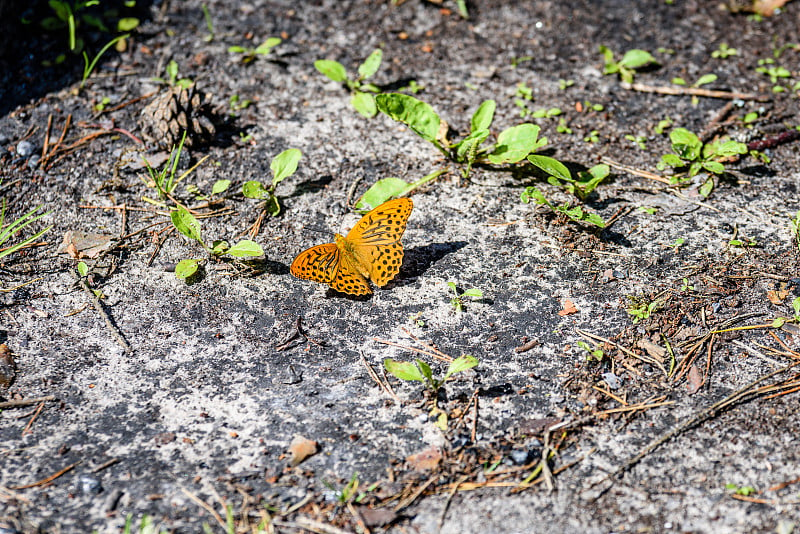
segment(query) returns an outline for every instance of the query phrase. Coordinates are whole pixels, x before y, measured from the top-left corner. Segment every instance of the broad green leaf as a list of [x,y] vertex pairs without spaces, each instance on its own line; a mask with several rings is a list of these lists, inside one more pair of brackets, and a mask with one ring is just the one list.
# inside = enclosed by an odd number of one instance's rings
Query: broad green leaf
[[706,161],[701,166],[710,172],[717,174],[723,174],[725,170],[723,164],[719,162],[713,161]]
[[179,262],[176,266],[175,271],[175,276],[179,279],[185,280],[194,274],[198,271],[199,263],[203,260],[195,259],[184,259]]
[[680,167],[685,164],[683,160],[676,154],[669,153],[662,156],[661,161],[666,165],[673,167]]
[[672,83],[677,85],[686,86],[687,84],[687,82],[682,78],[680,77],[676,77],[671,80]]
[[442,411],[437,415],[435,426],[443,432],[447,432],[448,418],[447,413]]
[[493,100],[486,100],[480,105],[471,118],[471,132],[474,133],[481,130],[488,130],[492,123],[496,107],[496,102]]
[[117,24],[117,30],[120,32],[127,32],[131,31],[139,26],[140,22],[138,18],[128,17],[119,20]]
[[476,288],[472,288],[464,291],[461,296],[468,297],[478,298],[482,298],[483,294],[481,290]]
[[639,68],[651,63],[657,63],[654,57],[649,52],[639,49],[633,49],[626,52],[619,63],[623,66],[634,69]]
[[712,146],[713,153],[719,157],[729,157],[737,155],[746,154],[748,151],[746,144],[729,140],[721,143],[714,143]]
[[256,242],[249,240],[242,240],[234,245],[229,249],[227,250],[227,254],[234,257],[251,257],[260,256],[264,254],[263,248]]
[[288,149],[276,156],[272,161],[270,167],[273,173],[273,178],[272,182],[273,188],[279,183],[287,177],[292,175],[297,169],[298,163],[302,156],[302,152],[298,149]]
[[266,40],[255,49],[255,53],[261,55],[267,55],[271,50],[273,48],[282,42],[280,38],[272,37]]
[[412,130],[424,139],[435,144],[440,124],[440,118],[430,105],[411,96],[398,93],[378,94],[375,99],[378,110],[386,114],[393,119],[408,125]]
[[461,141],[457,146],[457,157],[458,161],[474,161],[474,156],[478,148],[488,137],[490,133],[489,130],[479,130],[473,132]]
[[372,94],[356,90],[351,94],[351,104],[356,111],[366,118],[373,118],[377,113],[377,108]]
[[401,196],[408,191],[410,184],[399,178],[393,177],[390,177],[379,180],[369,188],[355,205],[355,210],[364,210],[373,208],[378,206],[391,198]]
[[189,212],[184,207],[178,207],[178,209],[171,212],[170,215],[172,222],[176,229],[188,238],[196,240],[202,244],[201,235],[201,229],[199,221]]
[[379,87],[373,84],[369,83],[364,83],[360,85],[358,89],[363,92],[380,93],[381,91]]
[[227,190],[231,184],[231,180],[224,179],[222,180],[218,180],[213,184],[211,194],[212,196],[223,192]]
[[444,378],[445,381],[454,374],[468,370],[477,366],[479,362],[477,358],[469,355],[463,355],[450,363]]
[[233,53],[243,53],[247,50],[245,48],[237,45],[233,45],[235,46],[231,46],[228,48],[228,52]]
[[224,240],[216,240],[212,242],[212,247],[210,251],[211,255],[219,256],[227,252],[230,247],[229,243]]
[[342,64],[336,61],[330,60],[318,60],[314,62],[314,66],[319,72],[335,82],[345,82],[347,78],[346,70]]
[[526,204],[530,202],[531,199],[535,200],[539,204],[543,204],[550,205],[543,193],[535,187],[532,186],[527,188],[521,195],[521,201]]
[[358,68],[359,76],[361,80],[371,77],[376,73],[380,66],[382,59],[382,49],[375,49]]
[[451,281],[448,281],[447,284],[454,292],[457,292],[457,287],[455,283]]
[[675,128],[670,133],[670,138],[673,149],[681,158],[691,161],[697,159],[700,154],[702,144],[698,137],[692,132],[684,128]]
[[434,383],[433,375],[431,367],[425,362],[419,359],[416,359],[417,366],[418,366],[422,375],[432,384]]
[[560,179],[567,181],[574,181],[568,168],[561,162],[551,157],[536,154],[528,156],[528,161],[548,174]]
[[424,378],[419,369],[414,363],[394,360],[387,358],[384,361],[384,366],[387,372],[402,380],[407,380],[424,382]]
[[277,216],[280,212],[281,208],[280,203],[278,199],[275,195],[271,195],[266,201],[265,209],[273,217]]
[[705,199],[710,195],[713,190],[714,186],[714,181],[712,176],[709,176],[705,182],[701,185],[698,191]]
[[713,74],[707,74],[702,76],[693,84],[696,88],[707,84],[712,83],[718,79],[717,75]]
[[88,274],[88,267],[86,263],[82,261],[80,261],[77,265],[76,269],[80,277],[86,277]]
[[613,62],[613,51],[611,50],[607,47],[603,45],[599,45],[599,51],[604,57],[604,62],[609,63]]
[[174,60],[170,60],[167,65],[165,71],[167,75],[169,80],[176,80],[178,73],[178,63]]
[[494,164],[515,163],[520,161],[546,144],[546,139],[537,140],[540,128],[537,124],[524,123],[507,129],[499,134],[494,151],[488,156],[488,160]]
[[262,183],[258,181],[252,180],[244,183],[242,187],[242,195],[248,198],[259,199],[264,199],[270,197],[271,193],[263,187]]

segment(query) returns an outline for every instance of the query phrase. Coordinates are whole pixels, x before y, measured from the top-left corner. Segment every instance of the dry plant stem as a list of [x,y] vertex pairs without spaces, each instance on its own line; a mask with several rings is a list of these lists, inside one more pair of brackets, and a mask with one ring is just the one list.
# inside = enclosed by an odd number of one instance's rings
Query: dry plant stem
[[443,357],[438,354],[409,346],[407,346],[388,340],[377,338],[371,338],[371,340],[380,343],[384,344],[427,355],[439,360],[448,362],[448,363],[452,361],[452,358],[446,359],[448,357]]
[[4,409],[22,407],[28,406],[45,402],[55,401],[57,397],[53,396],[47,396],[43,397],[28,399],[23,399],[10,401],[0,402],[0,409]]
[[396,505],[393,511],[398,512],[403,509],[411,505],[417,498],[423,494],[425,490],[437,480],[438,476],[433,476],[430,478],[408,497]]
[[698,136],[705,144],[711,137],[722,125],[719,123],[730,113],[734,106],[734,101],[729,101],[720,109],[714,117],[702,131]]
[[48,119],[42,151],[41,158],[45,158],[48,152],[50,136],[52,124],[52,114],[49,114]]
[[43,401],[38,406],[33,415],[23,430],[21,435],[24,436],[28,434],[32,433],[31,427],[41,412],[45,404]]
[[366,525],[357,510],[353,507],[352,503],[348,501],[346,504],[348,510],[356,522],[361,532],[365,534],[371,534],[370,529]]
[[62,469],[54,474],[47,477],[36,482],[30,484],[19,486],[10,487],[9,489],[14,490],[19,490],[42,486],[49,483],[63,475],[73,469],[82,462],[78,461]]
[[447,513],[451,503],[461,484],[465,482],[469,477],[471,475],[464,475],[455,483],[449,493],[442,510],[441,514],[437,523],[437,532],[441,532],[442,528],[443,528]]
[[669,179],[657,174],[624,165],[606,157],[601,158],[601,162],[619,170],[626,172],[635,176],[639,176],[648,179],[669,185],[675,185],[670,183]]
[[[584,492],[601,483],[612,480],[623,474],[663,444],[675,437],[715,416],[723,410],[748,398],[756,396],[760,393],[755,387],[760,383],[799,365],[799,361],[762,376],[727,397],[705,409],[653,441],[632,458],[599,481],[590,485]],[[602,490],[595,496],[591,498],[591,502],[596,501],[612,487],[613,483]]]
[[752,100],[760,102],[768,102],[770,97],[756,94],[711,90],[693,87],[675,86],[655,86],[639,83],[626,83],[624,82],[620,85],[625,89],[648,93],[652,93],[679,96],[699,96],[711,98],[728,99],[733,100],[737,99],[746,100]]
[[639,355],[617,343],[614,342],[609,339],[577,329],[576,333],[587,339],[601,341],[615,347],[622,352],[634,358],[657,367],[668,377],[668,374],[662,363],[649,356]]
[[120,462],[119,458],[112,458],[99,466],[91,470],[91,473],[97,473],[113,465]]
[[363,364],[367,370],[369,375],[382,391],[391,397],[398,405],[402,403],[395,393],[391,390],[382,382],[377,374],[369,363],[364,356],[363,351],[359,351],[360,357]]
[[227,532],[227,526],[225,522],[219,514],[209,504],[205,502],[195,495],[184,488],[182,488],[183,493],[202,508],[212,515],[222,528]]
[[107,329],[115,340],[126,352],[130,352],[132,350],[130,345],[124,338],[111,319],[109,315],[104,308],[102,303],[96,294],[91,289],[85,280],[79,277],[77,273],[73,271],[73,275],[79,285],[90,298],[94,307],[103,319]]

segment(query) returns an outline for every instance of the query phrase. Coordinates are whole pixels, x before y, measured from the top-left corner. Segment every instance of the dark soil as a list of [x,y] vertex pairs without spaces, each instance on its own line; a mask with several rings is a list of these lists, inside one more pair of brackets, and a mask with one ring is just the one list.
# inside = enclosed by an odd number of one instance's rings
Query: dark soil
[[[468,2],[469,20],[459,17],[455,1],[205,2],[214,25],[211,39],[198,1],[138,3],[125,14],[142,20],[122,49],[107,52],[82,88],[83,59],[69,52],[64,29],[43,32],[38,22],[53,14],[44,2],[4,20],[7,45],[0,57],[0,192],[6,201],[6,224],[38,206],[47,214],[3,247],[52,225],[33,245],[0,259],[0,403],[0,472],[0,532],[122,532],[128,519],[133,532],[220,531],[263,532],[787,532],[800,526],[800,411],[797,367],[771,376],[727,404],[714,406],[749,384],[800,360],[800,336],[791,302],[800,295],[800,247],[791,223],[800,210],[800,152],[796,134],[800,72],[800,3],[792,2],[760,21],[714,2]],[[543,152],[579,171],[610,160],[612,173],[583,204],[527,164],[500,169],[477,165],[467,179],[426,142],[384,115],[364,119],[350,105],[348,90],[314,70],[315,59],[336,59],[352,72],[378,46],[385,55],[373,82],[388,92],[415,81],[454,134],[467,135],[472,113],[485,98],[498,102],[492,134],[524,122],[538,123],[549,142]],[[410,194],[415,206],[404,237],[405,257],[398,277],[368,297],[352,297],[290,275],[289,266],[298,252],[348,230],[358,219],[350,207],[376,180],[394,175],[411,183],[442,167],[450,172]],[[158,204],[140,156],[163,165],[170,142],[144,139],[142,109],[169,89],[160,81],[170,60],[210,99],[215,135],[184,149],[177,172],[192,169],[165,204]],[[303,151],[298,171],[276,187],[282,213],[262,220],[255,238],[266,254],[256,262],[218,261],[173,229],[167,212],[174,201],[198,208],[204,242],[241,240],[263,213],[259,203],[240,194],[244,181],[270,182],[272,157],[291,147]],[[724,135],[759,149],[768,159],[730,158],[707,199],[698,192],[707,175],[676,186],[656,165],[670,148],[669,127],[685,127],[709,142]],[[600,44],[616,52],[648,49],[660,63],[636,71],[635,83],[680,89],[671,79],[718,75],[706,89],[753,96],[737,99],[635,91],[604,72]],[[479,367],[456,375],[437,392],[383,373],[383,359],[424,360],[442,376],[446,357],[478,357]],[[557,206],[568,201],[611,222],[604,230],[519,199],[534,184]],[[76,251],[59,246],[69,230],[111,237],[103,253],[84,258],[89,277],[78,277]],[[270,36],[284,40],[268,54],[246,63],[229,46],[256,47]],[[531,88],[530,110],[561,108],[553,118],[520,117],[518,84]],[[289,447],[296,435],[318,443],[318,452],[293,467]],[[175,263],[188,258],[208,259],[190,284],[175,278]],[[79,26],[91,57],[116,34]],[[184,187],[192,184],[206,196],[222,178],[232,182],[217,204],[199,199]],[[455,310],[448,282],[484,293]],[[661,436],[670,438],[633,465],[627,462]],[[773,81],[759,68],[784,67],[790,75]],[[739,52],[727,58],[711,57],[723,42]],[[233,95],[252,103],[240,110],[230,106]],[[668,117],[672,124],[660,135],[653,128]]]

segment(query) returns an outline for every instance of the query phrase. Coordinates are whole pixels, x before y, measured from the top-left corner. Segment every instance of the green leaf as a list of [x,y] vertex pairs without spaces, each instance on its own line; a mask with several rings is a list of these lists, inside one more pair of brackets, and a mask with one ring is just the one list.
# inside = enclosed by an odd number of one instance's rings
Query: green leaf
[[706,198],[710,195],[713,190],[714,186],[714,181],[712,176],[709,176],[704,183],[700,186],[699,191],[700,195]]
[[347,78],[346,70],[342,64],[336,61],[330,60],[318,60],[314,62],[314,66],[319,72],[335,82],[345,82]]
[[461,296],[464,297],[482,298],[483,294],[481,290],[476,288],[472,288],[464,291]]
[[451,281],[448,281],[447,284],[456,294],[457,292],[457,287],[455,283]]
[[199,221],[189,212],[184,207],[178,207],[178,209],[171,212],[170,215],[172,222],[176,229],[184,235],[189,238],[199,242],[202,244],[201,235],[201,229]]
[[382,49],[375,49],[358,68],[359,76],[361,80],[371,77],[376,73],[380,66],[382,59]]
[[626,52],[620,61],[619,64],[626,67],[634,69],[639,68],[651,63],[657,63],[654,57],[648,52],[640,49],[633,49]]
[[377,109],[374,98],[372,94],[356,90],[351,94],[351,104],[354,109],[363,116],[367,118],[373,118],[377,113]]
[[714,154],[719,157],[729,157],[737,155],[746,154],[748,151],[746,144],[729,140],[724,142],[712,144]]
[[222,180],[218,180],[213,184],[211,194],[212,196],[223,192],[227,190],[231,184],[231,180],[223,179]]
[[613,51],[611,50],[607,47],[603,45],[599,45],[599,52],[604,56],[604,60],[607,64],[613,62]]
[[263,248],[256,242],[249,240],[242,240],[234,245],[229,249],[227,250],[227,254],[234,257],[253,257],[260,256],[264,254]]
[[264,188],[261,182],[253,180],[244,183],[242,187],[242,195],[248,198],[259,199],[263,199],[271,197],[271,192]]
[[430,366],[425,362],[419,359],[416,359],[417,366],[419,367],[421,373],[428,381],[432,386],[434,383],[433,374]]
[[550,205],[543,193],[535,187],[532,186],[527,188],[521,195],[521,201],[526,204],[530,202],[531,199],[535,200],[537,204],[541,204]]
[[[715,161],[705,161],[701,166],[710,172],[717,174],[721,174],[725,172],[724,166],[722,163]],[[707,196],[706,194],[702,196]]]
[[405,124],[421,137],[426,140],[435,144],[440,125],[440,118],[430,105],[411,96],[398,93],[378,94],[375,99],[378,110],[386,114],[393,119]]
[[661,159],[664,164],[674,168],[683,166],[685,163],[678,155],[670,153],[663,155]]
[[494,164],[513,163],[520,161],[533,152],[546,145],[546,139],[537,140],[540,128],[537,124],[524,123],[507,129],[500,133],[498,137],[496,146],[494,150],[488,157],[489,161]]
[[266,40],[255,49],[255,53],[261,55],[268,55],[272,48],[273,48],[282,42],[281,38],[271,37]]
[[228,52],[233,53],[242,53],[247,52],[245,48],[241,46],[233,45],[235,46],[231,46],[228,48]]
[[185,280],[197,272],[199,267],[199,263],[203,260],[195,259],[184,259],[177,264],[175,268],[175,276],[179,279]]
[[461,141],[457,146],[458,147],[456,153],[458,161],[474,161],[477,149],[488,137],[490,133],[489,130],[479,130],[473,132]]
[[482,130],[488,130],[492,123],[496,107],[496,102],[493,100],[486,100],[480,105],[471,118],[471,132],[473,133]]
[[117,26],[117,31],[122,32],[127,32],[131,31],[139,26],[140,22],[138,18],[130,17],[119,19]]
[[528,156],[528,161],[548,174],[565,181],[573,181],[572,175],[567,167],[559,161],[553,158],[536,154]]
[[212,247],[210,253],[215,256],[220,256],[224,254],[228,251],[230,247],[229,243],[225,240],[216,240],[212,242]]
[[445,381],[454,374],[476,367],[479,363],[478,359],[469,355],[463,355],[450,363],[443,380]]
[[687,85],[687,83],[683,78],[679,77],[675,77],[670,81],[674,84],[683,86]]
[[387,358],[384,361],[384,366],[387,372],[400,379],[403,380],[417,381],[424,382],[424,378],[419,369],[414,363],[394,360]]
[[302,156],[302,152],[298,149],[288,149],[279,154],[272,160],[270,168],[271,168],[273,175],[272,185],[274,190],[275,186],[287,177],[292,175],[297,169],[298,163]]
[[88,274],[88,267],[86,263],[82,261],[80,261],[77,265],[76,269],[80,277],[86,277]]
[[280,203],[278,199],[275,195],[271,195],[266,201],[265,208],[270,215],[274,217],[280,213],[281,208]]
[[707,74],[702,76],[693,84],[696,88],[707,84],[712,83],[718,79],[717,75],[713,74]]
[[684,128],[675,128],[669,133],[673,149],[681,158],[691,161],[695,160],[699,157],[702,146],[700,139],[692,132]]
[[355,205],[357,211],[368,209],[366,207],[373,208],[394,197],[398,197],[404,195],[409,189],[410,184],[399,178],[393,177],[390,177],[379,180],[369,188]]

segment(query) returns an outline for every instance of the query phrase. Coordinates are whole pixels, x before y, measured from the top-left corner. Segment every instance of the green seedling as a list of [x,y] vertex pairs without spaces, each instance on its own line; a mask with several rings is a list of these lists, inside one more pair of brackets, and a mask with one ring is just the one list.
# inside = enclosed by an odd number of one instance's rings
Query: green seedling
[[205,22],[209,33],[203,38],[204,42],[212,42],[215,37],[215,33],[211,16],[208,8],[205,3],[200,6],[203,12]]
[[559,89],[563,91],[570,87],[574,85],[574,80],[559,79],[558,83],[559,85]]
[[93,107],[94,110],[99,113],[102,113],[105,109],[110,103],[111,101],[109,97],[108,97],[103,96],[100,102],[96,103]]
[[177,62],[173,60],[170,60],[165,69],[166,78],[153,78],[152,81],[173,87],[177,86],[185,88],[191,87],[194,83],[190,78],[178,78],[179,71],[179,67]]
[[573,133],[571,129],[568,126],[565,119],[564,118],[560,118],[556,130],[559,133],[570,135]]
[[398,89],[398,92],[406,92],[414,94],[417,94],[423,90],[424,90],[424,86],[417,83],[416,80],[410,80],[407,85]]
[[212,202],[214,197],[228,190],[231,184],[231,180],[222,179],[217,181],[212,185],[212,189],[209,195],[203,194],[197,186],[193,184],[188,184],[186,187],[187,192],[193,195],[198,199],[207,201],[208,202]]
[[[83,40],[78,34],[78,30],[81,25],[89,26],[102,33],[113,33],[107,25],[111,24],[120,32],[129,32],[139,26],[139,19],[131,17],[117,18],[115,10],[109,10],[99,16],[92,13],[91,8],[98,7],[102,5],[100,0],[78,0],[74,1],[58,0],[49,0],[48,5],[52,9],[54,16],[48,17],[42,20],[41,25],[45,30],[50,31],[67,28],[69,50],[74,53],[80,52],[84,46]],[[135,1],[125,2],[125,7],[131,7],[135,6]],[[112,19],[116,19],[116,23],[112,24]]]
[[640,321],[649,318],[651,314],[660,309],[663,303],[659,300],[649,301],[646,298],[629,295],[627,298],[629,299],[629,305],[626,311],[631,316],[633,324],[636,324]]
[[551,209],[554,213],[563,215],[575,222],[591,224],[603,229],[606,225],[605,221],[598,215],[594,213],[585,212],[580,206],[572,206],[567,202],[561,205],[555,205],[550,202],[539,189],[534,186],[529,186],[521,195],[522,202],[529,203],[532,199],[539,205],[543,205]]
[[[242,240],[231,246],[227,241],[221,240],[213,241],[211,246],[206,245],[202,238],[200,221],[185,208],[180,206],[170,213],[171,220],[175,228],[186,237],[199,243],[206,252],[213,258],[221,258],[228,256],[235,258],[252,258],[264,255],[262,247],[257,243],[250,240]],[[177,278],[187,281],[196,273],[206,259],[184,259],[179,262],[174,270]]]
[[38,206],[23,215],[7,224],[5,219],[6,213],[6,200],[3,198],[0,210],[0,259],[10,255],[25,247],[36,240],[52,228],[52,225],[45,228],[37,232],[32,236],[18,243],[8,246],[5,244],[20,232],[42,217],[51,212],[37,213],[42,206]]
[[450,281],[449,280],[448,285],[452,290],[454,295],[450,302],[456,312],[462,312],[463,310],[464,299],[468,297],[475,299],[481,299],[483,296],[482,290],[475,288],[470,288],[460,293],[454,282]]
[[718,49],[712,52],[711,57],[721,59],[726,59],[732,56],[738,55],[738,49],[729,47],[726,42],[725,44],[724,42],[719,45]]
[[160,527],[154,523],[152,518],[146,514],[143,515],[139,524],[138,529],[134,527],[133,513],[128,513],[123,528],[123,534],[166,534],[167,531],[160,529]]
[[599,134],[598,130],[591,130],[588,135],[584,137],[584,141],[590,143],[598,143],[600,139],[599,138]]
[[388,93],[375,96],[378,110],[395,120],[406,125],[415,133],[431,144],[452,162],[464,165],[461,176],[468,177],[474,163],[488,163],[494,165],[505,165],[518,163],[529,155],[547,144],[547,138],[538,138],[540,126],[527,123],[511,127],[503,131],[498,135],[495,143],[481,147],[490,138],[490,127],[493,120],[496,103],[492,100],[485,100],[473,114],[470,124],[470,133],[458,142],[451,143],[444,135],[440,134],[441,119],[429,104],[408,95],[396,93]]
[[[718,79],[717,75],[713,74],[705,74],[695,81],[691,86],[697,88],[703,85],[706,85],[714,82]],[[679,77],[672,78],[672,83],[678,85],[686,86],[687,82],[683,78]]]
[[603,104],[592,104],[590,101],[586,100],[582,102],[582,111],[587,112],[591,111],[598,112],[605,110]]
[[520,56],[522,57],[518,57],[512,58],[511,63],[511,68],[514,69],[522,63],[534,60],[533,56]]
[[236,113],[247,108],[252,104],[251,100],[242,98],[237,94],[235,94],[230,97],[229,102],[229,107],[231,111],[231,116],[235,116]]
[[348,483],[343,486],[341,490],[336,490],[332,484],[323,480],[323,484],[335,495],[336,499],[340,505],[346,505],[350,503],[360,503],[367,497],[369,493],[375,491],[381,483],[377,482],[367,487],[365,491],[359,493],[360,482],[357,471],[351,478]]
[[756,489],[750,486],[740,486],[730,483],[725,485],[725,490],[733,491],[736,495],[747,496],[757,493]]
[[422,318],[422,312],[420,311],[415,314],[410,314],[408,318],[412,322],[417,326],[421,328],[425,326],[425,322]]
[[800,210],[796,213],[794,218],[790,218],[790,227],[792,230],[794,239],[797,246],[799,252],[800,250]]
[[[146,186],[155,188],[158,192],[159,196],[162,200],[170,197],[179,183],[205,161],[209,156],[204,157],[189,169],[179,176],[177,176],[177,167],[186,137],[186,131],[184,131],[179,145],[172,150],[169,159],[161,171],[157,171],[151,167],[148,161],[142,156],[145,166],[149,173],[150,181],[142,179]],[[157,204],[158,202],[143,196],[144,201]]]
[[668,247],[673,248],[673,252],[677,253],[679,249],[685,242],[685,238],[680,237],[682,238],[678,238]]
[[662,135],[665,131],[667,129],[673,125],[673,122],[671,118],[667,117],[667,118],[660,120],[657,124],[653,129],[657,135]]
[[646,143],[646,138],[642,136],[635,136],[627,133],[624,137],[626,140],[630,141],[638,147],[639,149],[643,150],[647,150]]
[[759,114],[757,111],[753,111],[745,114],[745,115],[742,119],[743,124],[747,125],[749,127],[759,119]]
[[562,114],[562,109],[555,107],[551,108],[541,108],[536,110],[529,113],[532,118],[551,118],[556,117]]
[[245,197],[259,200],[263,200],[262,210],[272,216],[276,216],[280,213],[281,207],[278,198],[275,194],[275,189],[279,183],[296,172],[299,161],[302,156],[302,152],[298,149],[288,149],[273,158],[270,168],[271,168],[273,175],[270,185],[266,187],[260,182],[255,180],[245,182],[242,187],[242,193]]
[[228,52],[238,54],[242,54],[241,61],[243,64],[247,64],[255,60],[259,56],[265,56],[269,55],[273,48],[282,42],[281,38],[272,37],[267,39],[257,47],[252,47],[232,46],[228,48]]
[[738,238],[730,239],[729,244],[731,247],[744,248],[749,248],[757,246],[757,242],[755,239],[746,237],[742,237]]
[[575,195],[580,201],[585,201],[589,196],[610,173],[610,166],[603,164],[597,165],[586,171],[582,171],[578,173],[578,179],[573,179],[569,170],[558,161],[558,165],[555,169],[558,173],[548,176],[548,183],[564,189],[571,194]]
[[796,297],[792,302],[792,305],[794,313],[794,320],[799,323],[800,323],[800,297]]
[[519,82],[516,89],[516,97],[514,101],[515,105],[520,108],[520,117],[526,117],[532,115],[535,113],[528,108],[527,103],[533,101],[533,89],[525,84],[525,82]]
[[681,292],[689,292],[694,291],[694,286],[689,283],[688,278],[684,277],[682,283]]
[[591,346],[587,343],[583,341],[578,341],[577,345],[588,353],[586,357],[587,361],[595,360],[601,362],[605,356],[603,349],[597,348],[596,343]]
[[657,207],[645,206],[640,206],[636,209],[649,215],[654,215],[657,213],[658,209]]
[[126,34],[116,37],[103,46],[96,56],[90,61],[88,55],[85,50],[82,53],[84,61],[83,75],[80,88],[84,87],[86,82],[93,71],[97,63],[102,56],[108,49],[119,41],[127,38],[130,35]]
[[331,60],[318,60],[314,62],[314,66],[319,72],[335,82],[344,84],[351,93],[351,104],[356,111],[368,118],[374,117],[377,113],[374,93],[380,93],[380,88],[373,84],[363,82],[378,72],[382,59],[382,49],[375,49],[358,68],[358,75],[355,79],[349,77],[345,68],[341,63]]
[[423,383],[433,394],[435,400],[439,390],[453,375],[470,369],[476,367],[479,363],[478,359],[469,355],[464,355],[451,361],[444,376],[440,379],[434,378],[431,367],[426,363],[420,359],[416,359],[416,363],[395,360],[388,358],[384,359],[384,366],[387,372],[402,380],[411,381],[417,381]]
[[413,183],[408,183],[399,178],[391,177],[379,180],[368,189],[362,196],[355,205],[355,210],[360,213],[364,213],[390,199],[406,196],[414,190],[444,174],[447,170],[437,170],[430,174]]
[[737,157],[748,152],[747,147],[744,143],[729,140],[721,139],[705,144],[692,132],[684,128],[675,128],[670,133],[672,148],[675,152],[663,155],[657,169],[663,170],[670,166],[676,171],[670,179],[671,183],[677,184],[685,182],[704,170],[711,173],[706,181],[700,186],[699,191],[702,196],[708,197],[713,189],[714,185],[713,175],[722,175],[725,171],[723,160]]
[[627,51],[619,61],[614,61],[614,52],[605,46],[601,45],[599,48],[600,53],[603,54],[605,63],[604,68],[604,74],[619,74],[621,80],[626,83],[632,83],[636,70],[649,65],[658,63],[655,59],[649,52],[638,49],[634,49]]

